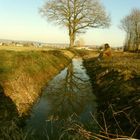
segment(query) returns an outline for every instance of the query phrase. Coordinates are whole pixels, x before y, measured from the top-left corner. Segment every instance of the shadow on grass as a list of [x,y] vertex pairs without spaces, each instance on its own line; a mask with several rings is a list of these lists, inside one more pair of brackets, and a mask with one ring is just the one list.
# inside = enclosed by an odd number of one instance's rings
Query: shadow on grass
[[23,135],[22,137],[22,131],[19,127],[18,125],[20,125],[19,120],[18,112],[15,105],[12,100],[8,97],[5,96],[4,93],[3,89],[0,85],[0,140],[17,140],[22,139]]
[[98,107],[97,109],[99,113],[97,114],[98,122],[103,125],[100,125],[104,127],[105,127],[106,133],[110,133],[115,134],[124,135],[137,138],[140,138],[140,87],[139,89],[140,81],[140,75],[137,74],[132,72],[131,75],[128,72],[126,75],[126,69],[121,69],[121,71],[116,68],[114,67],[116,66],[110,66],[114,64],[113,63],[108,65],[108,62],[105,61],[99,62],[95,59],[93,59],[85,61],[85,66],[87,70],[87,72],[90,77],[92,83],[94,94],[95,92],[97,99]]

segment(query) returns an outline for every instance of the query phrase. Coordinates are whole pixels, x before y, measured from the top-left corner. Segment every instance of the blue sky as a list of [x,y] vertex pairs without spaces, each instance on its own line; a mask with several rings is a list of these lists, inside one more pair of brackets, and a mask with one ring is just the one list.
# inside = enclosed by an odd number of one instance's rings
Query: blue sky
[[[0,5],[0,39],[5,39],[24,40],[28,40],[45,42],[52,43],[68,43],[69,41],[68,35],[66,29],[53,24],[54,23],[49,23],[42,18],[39,13],[39,9],[45,1],[46,0],[1,0]],[[108,29],[92,29],[88,30],[86,34],[79,35],[78,38],[82,38],[84,39],[86,44],[94,44],[99,45],[103,44],[107,42],[111,44],[113,46],[122,46],[124,41],[125,35],[125,33],[118,28],[120,21],[125,15],[129,14],[130,10],[133,8],[140,8],[140,0],[101,0],[101,1],[105,7],[107,12],[109,13],[111,17],[112,23],[111,27]]]

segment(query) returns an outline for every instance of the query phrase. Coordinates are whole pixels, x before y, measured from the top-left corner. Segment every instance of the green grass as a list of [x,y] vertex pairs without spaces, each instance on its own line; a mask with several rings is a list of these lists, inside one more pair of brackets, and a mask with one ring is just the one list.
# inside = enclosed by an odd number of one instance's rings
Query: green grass
[[[4,50],[0,51],[0,81],[7,80],[10,76],[11,75],[17,71],[17,69],[23,69],[21,70],[28,73],[31,75],[33,75],[50,67],[53,65],[55,65],[56,69],[58,65],[56,65],[56,64],[65,62],[67,58],[60,52],[62,51],[31,51],[25,52],[7,51]],[[59,57],[61,59],[56,59]]]

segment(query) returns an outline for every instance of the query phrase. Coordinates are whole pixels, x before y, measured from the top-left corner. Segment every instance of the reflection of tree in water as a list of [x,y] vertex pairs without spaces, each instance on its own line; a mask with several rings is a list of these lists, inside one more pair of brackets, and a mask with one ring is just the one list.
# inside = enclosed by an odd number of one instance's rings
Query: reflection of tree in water
[[[82,74],[83,70],[82,69],[78,70],[74,67],[73,63],[71,63],[66,70],[64,76],[63,74],[63,79],[62,77],[57,79],[56,83],[49,87],[49,92],[47,95],[48,100],[50,107],[49,115],[49,119],[53,119],[66,118],[74,113],[75,113],[78,115],[79,115],[90,105],[88,104],[93,104],[90,102],[93,102],[93,97],[91,89],[90,84],[88,81],[88,77]],[[48,92],[48,89],[47,90]]]

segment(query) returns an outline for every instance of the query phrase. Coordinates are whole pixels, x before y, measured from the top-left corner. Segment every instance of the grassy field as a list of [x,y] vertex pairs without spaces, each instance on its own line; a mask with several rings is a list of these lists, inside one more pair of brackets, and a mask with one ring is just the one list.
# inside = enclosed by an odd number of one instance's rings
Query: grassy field
[[40,51],[45,50],[43,51],[51,50],[55,50],[53,48],[47,47],[46,48],[44,47],[42,48],[30,46],[31,47],[24,47],[10,46],[0,46],[0,50],[6,50],[11,51],[9,50],[14,51]]
[[[90,77],[93,88],[93,92],[97,95],[98,109],[97,114],[92,114],[93,120],[95,124],[94,116],[98,119],[96,120],[97,124],[101,130],[99,133],[96,133],[93,128],[94,128],[91,121],[91,126],[85,126],[71,117],[63,122],[63,127],[56,126],[61,130],[57,138],[65,139],[69,140],[73,139],[78,140],[103,139],[109,139],[118,137],[122,138],[126,136],[131,137],[140,138],[139,134],[140,128],[140,100],[139,102],[140,97],[139,92],[140,94],[140,55],[138,54],[118,52],[114,52],[112,57],[108,59],[96,60],[99,53],[94,51],[78,50],[52,50],[39,48],[15,47],[0,47],[0,111],[0,138],[8,140],[12,139],[17,140],[19,139],[24,140],[29,139],[28,134],[24,134],[22,130],[22,122],[19,118],[19,114],[26,112],[31,106],[34,101],[38,98],[42,88],[48,81],[69,63],[71,59],[75,54],[79,57],[83,57],[85,66]],[[33,140],[36,138],[30,138]],[[4,92],[6,94],[1,94]]]

